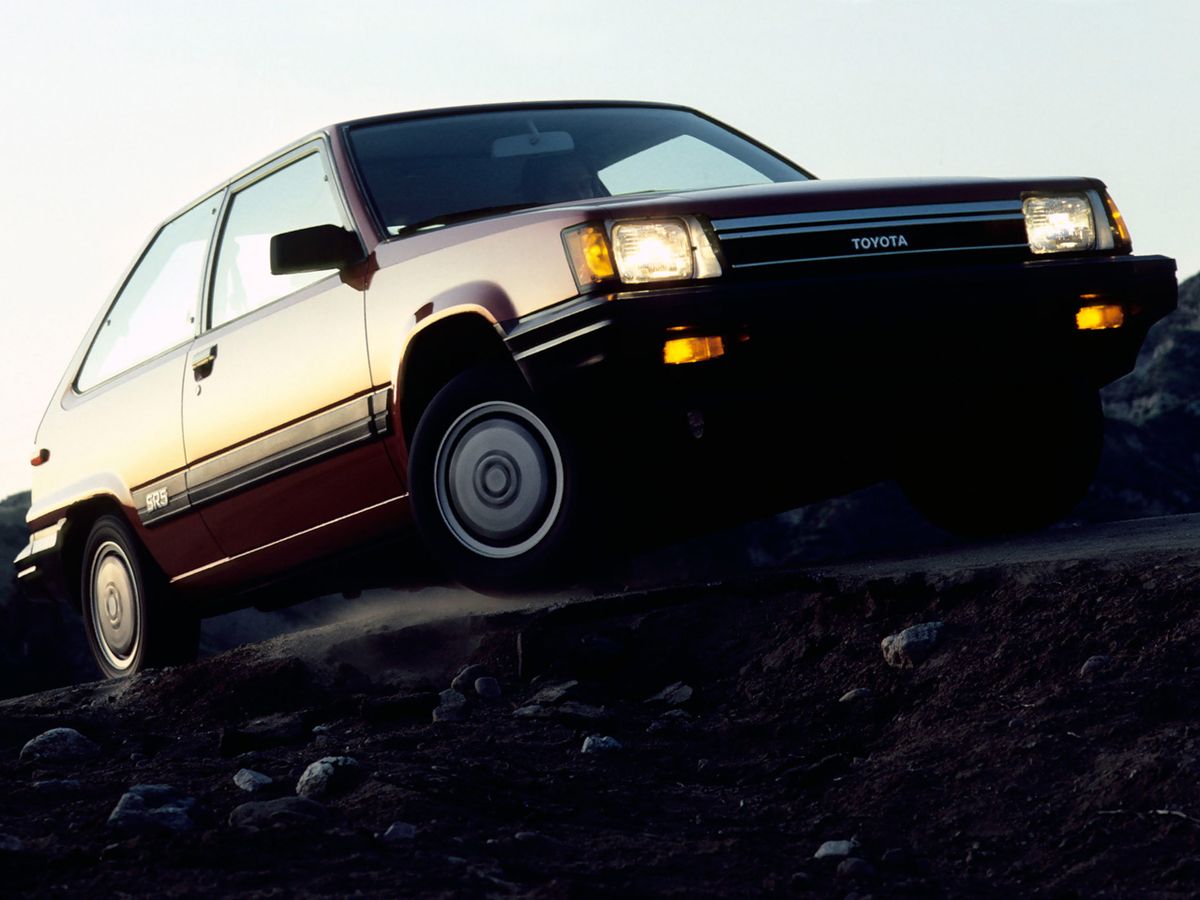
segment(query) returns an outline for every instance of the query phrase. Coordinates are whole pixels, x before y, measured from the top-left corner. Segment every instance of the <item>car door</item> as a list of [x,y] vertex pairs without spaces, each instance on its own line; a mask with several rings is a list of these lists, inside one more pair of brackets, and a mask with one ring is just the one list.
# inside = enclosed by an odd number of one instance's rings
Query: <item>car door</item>
[[40,437],[54,447],[55,476],[67,495],[90,496],[113,494],[131,506],[139,536],[163,571],[172,577],[212,562],[221,554],[190,502],[184,487],[185,458],[180,421],[180,393],[189,345],[195,334],[204,270],[222,194],[207,198],[165,224],[153,237],[95,327],[87,350],[62,401],[66,415],[55,417]]
[[348,220],[319,141],[285,155],[231,185],[212,265],[203,334],[193,343],[183,399],[183,425],[189,495],[226,553],[232,557],[277,542],[370,507],[399,494],[400,484],[378,440],[385,398],[372,391],[367,352],[362,292],[343,283],[336,271],[273,275],[269,264],[271,236],[325,223],[346,227]]

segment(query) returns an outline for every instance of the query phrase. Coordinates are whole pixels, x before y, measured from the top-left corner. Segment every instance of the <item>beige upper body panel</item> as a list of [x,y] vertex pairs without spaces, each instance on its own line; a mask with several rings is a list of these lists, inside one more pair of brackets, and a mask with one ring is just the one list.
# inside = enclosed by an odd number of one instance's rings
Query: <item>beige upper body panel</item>
[[457,310],[482,314],[496,323],[522,316],[568,299],[578,293],[561,240],[561,230],[585,220],[582,210],[565,208],[464,224],[382,243],[375,251],[379,266],[366,295],[366,318],[372,380],[377,386],[396,382],[405,347],[419,328]]
[[179,401],[189,345],[182,345],[81,396],[68,387],[61,403],[57,398],[45,417],[38,435],[38,444],[51,450],[49,462],[33,469],[33,496],[37,500],[30,513],[30,520],[90,496],[111,495],[124,505],[134,506],[129,489],[185,467],[184,447],[178,419]]

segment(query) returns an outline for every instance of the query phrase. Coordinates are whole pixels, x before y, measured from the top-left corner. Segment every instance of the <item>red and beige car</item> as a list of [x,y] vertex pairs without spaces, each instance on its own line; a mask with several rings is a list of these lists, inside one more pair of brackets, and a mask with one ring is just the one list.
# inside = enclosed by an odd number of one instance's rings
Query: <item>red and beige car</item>
[[80,344],[36,432],[30,542],[15,562],[22,581],[44,583],[79,606],[99,669],[110,678],[194,655],[201,613],[251,601],[268,586],[416,530],[434,558],[465,584],[504,589],[545,573],[652,510],[697,515],[768,512],[893,476],[934,522],[966,533],[1038,526],[1065,515],[1089,485],[1102,441],[1097,388],[1130,370],[1148,327],[1175,305],[1175,262],[1159,256],[1133,256],[1128,230],[1102,182],[1089,178],[822,181],[763,145],[691,109],[666,105],[606,102],[521,104],[437,110],[342,123],[302,139],[209,192],[158,228]]

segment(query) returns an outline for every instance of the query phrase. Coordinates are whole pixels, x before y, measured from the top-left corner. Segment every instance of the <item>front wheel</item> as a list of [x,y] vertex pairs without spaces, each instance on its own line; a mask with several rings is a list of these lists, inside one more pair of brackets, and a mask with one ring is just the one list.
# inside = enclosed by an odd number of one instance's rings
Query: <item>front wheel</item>
[[1103,443],[1103,414],[1096,390],[1073,387],[1047,390],[1037,397],[995,397],[960,411],[952,424],[931,431],[931,439],[914,452],[900,483],[911,503],[930,521],[948,531],[965,536],[981,537],[1039,529],[1064,519],[1084,497],[1095,475]]
[[413,439],[409,467],[409,488],[416,523],[428,547],[453,576],[466,585],[484,590],[506,591],[555,577],[566,570],[579,522],[574,458],[562,436],[553,428],[523,383],[498,371],[483,369],[470,371],[453,379],[435,396],[419,422]]
[[173,600],[168,591],[166,581],[128,527],[119,517],[105,515],[96,520],[85,544],[81,570],[81,597],[84,628],[90,650],[99,669],[106,678],[113,679],[135,674],[149,667],[182,663],[196,658],[199,637],[199,617]]

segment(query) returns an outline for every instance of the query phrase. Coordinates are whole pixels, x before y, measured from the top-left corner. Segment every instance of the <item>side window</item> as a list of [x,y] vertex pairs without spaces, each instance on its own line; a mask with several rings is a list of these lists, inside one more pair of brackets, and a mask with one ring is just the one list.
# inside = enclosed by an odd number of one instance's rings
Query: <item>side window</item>
[[270,238],[277,234],[323,224],[345,225],[319,155],[314,153],[241,190],[233,198],[222,234],[213,284],[210,327],[215,327],[270,303],[327,276],[329,272],[309,272],[274,276],[270,269]]
[[614,195],[646,191],[707,188],[769,183],[771,179],[725,151],[685,133],[617,161],[599,171],[598,177],[609,192]]
[[126,282],[95,337],[76,380],[76,386],[81,392],[192,338],[194,319],[208,247],[214,225],[215,200],[210,200],[190,210],[161,229]]

